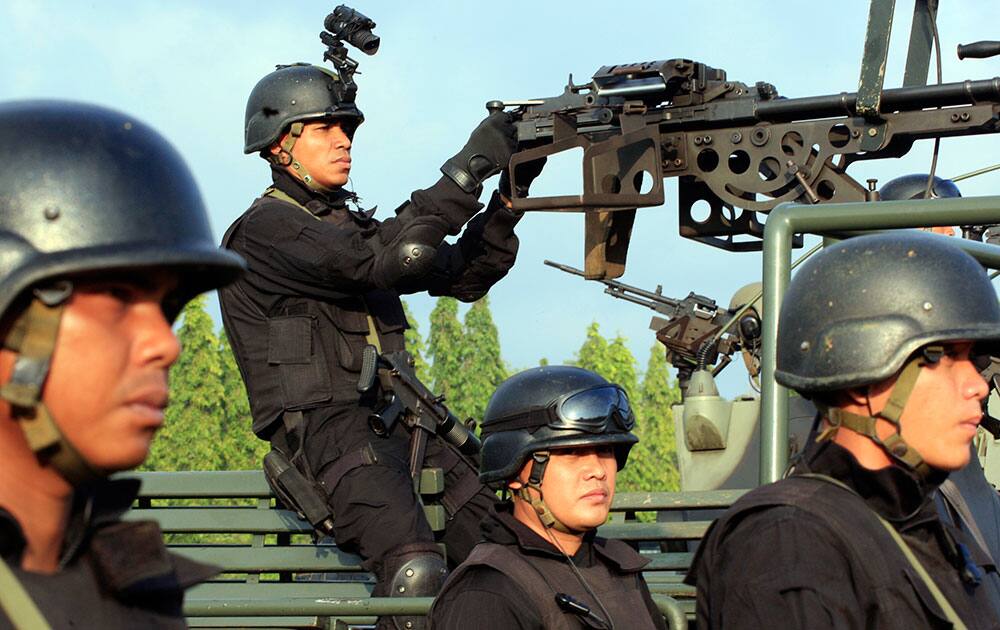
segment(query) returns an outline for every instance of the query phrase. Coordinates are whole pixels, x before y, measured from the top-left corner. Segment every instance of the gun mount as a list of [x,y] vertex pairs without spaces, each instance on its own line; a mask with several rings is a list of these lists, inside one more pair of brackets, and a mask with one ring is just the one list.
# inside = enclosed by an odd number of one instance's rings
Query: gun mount
[[[728,79],[725,71],[686,58],[601,67],[585,85],[569,82],[561,96],[530,101],[487,103],[490,110],[514,105],[519,143],[525,148],[513,156],[510,164],[516,186],[519,165],[576,148],[583,148],[583,194],[543,197],[514,196],[513,205],[518,210],[586,211],[585,277],[614,279],[623,273],[635,209],[664,204],[663,177],[678,177],[680,235],[731,251],[760,250],[765,215],[780,203],[836,203],[870,200],[874,193],[845,172],[856,161],[904,156],[917,140],[990,133],[1000,130],[1000,78],[880,90],[874,106],[864,91],[799,98],[781,98],[773,85],[761,81],[752,86]],[[696,205],[708,208],[707,217],[697,215]]]

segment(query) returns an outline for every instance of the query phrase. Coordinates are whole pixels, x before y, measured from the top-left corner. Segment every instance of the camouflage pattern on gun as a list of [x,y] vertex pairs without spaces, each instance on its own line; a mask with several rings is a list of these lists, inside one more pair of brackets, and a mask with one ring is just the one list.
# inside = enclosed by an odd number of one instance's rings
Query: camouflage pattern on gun
[[[513,156],[510,166],[516,190],[519,165],[576,148],[583,148],[583,194],[532,198],[516,195],[512,203],[516,210],[586,211],[585,275],[589,280],[622,276],[636,208],[664,204],[664,177],[678,177],[680,235],[732,251],[760,250],[764,226],[761,217],[782,202],[815,203],[866,201],[875,193],[845,173],[854,161],[903,156],[918,139],[994,133],[1000,129],[1000,78],[881,90],[881,76],[874,87],[874,99],[865,91],[792,99],[780,97],[773,85],[761,81],[752,86],[728,79],[725,71],[685,58],[601,67],[586,84],[573,84],[572,77],[561,96],[516,102],[490,101],[487,106],[492,112],[512,105],[522,150]],[[710,208],[707,218],[692,215],[696,203]]]

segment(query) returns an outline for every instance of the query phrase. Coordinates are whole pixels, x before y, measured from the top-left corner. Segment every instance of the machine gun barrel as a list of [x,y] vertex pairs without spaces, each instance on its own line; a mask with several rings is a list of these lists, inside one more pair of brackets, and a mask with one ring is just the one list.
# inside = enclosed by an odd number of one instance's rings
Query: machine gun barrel
[[[882,112],[913,111],[939,107],[975,104],[979,101],[995,101],[1000,99],[1000,76],[990,79],[888,89],[882,92],[880,108]],[[755,112],[758,119],[776,122],[857,114],[857,92],[810,97],[770,100],[757,103]]]
[[[637,304],[667,315],[672,315],[679,307],[680,301],[665,296],[659,291],[653,292],[613,280],[598,279],[598,281],[606,286],[605,293],[614,297]],[[548,260],[544,260],[544,264],[576,276],[585,277],[584,272],[571,266]]]

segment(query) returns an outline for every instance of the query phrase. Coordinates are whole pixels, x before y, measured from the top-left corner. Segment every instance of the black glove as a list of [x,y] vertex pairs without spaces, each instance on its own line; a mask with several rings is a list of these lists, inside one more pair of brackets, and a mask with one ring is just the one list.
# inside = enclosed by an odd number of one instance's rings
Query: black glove
[[482,182],[508,165],[516,144],[516,129],[513,123],[513,116],[505,112],[495,112],[482,121],[472,133],[468,141],[461,151],[445,163],[441,168],[442,173],[449,177],[465,192],[473,193]]
[[516,170],[517,186],[517,190],[512,190],[510,174],[508,168],[504,168],[501,173],[498,187],[500,194],[510,200],[527,197],[530,185],[540,174],[548,159],[543,157],[536,160],[519,164]]

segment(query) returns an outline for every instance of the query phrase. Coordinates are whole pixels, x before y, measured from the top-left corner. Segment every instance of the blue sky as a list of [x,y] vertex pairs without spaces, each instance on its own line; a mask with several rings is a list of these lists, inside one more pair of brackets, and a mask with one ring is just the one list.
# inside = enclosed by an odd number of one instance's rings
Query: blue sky
[[[357,2],[352,5],[376,21],[383,45],[376,56],[353,55],[361,64],[359,103],[367,118],[355,139],[352,184],[367,205],[376,205],[385,217],[414,190],[435,182],[439,165],[459,148],[484,114],[486,100],[542,97],[560,94],[570,72],[581,83],[604,64],[685,57],[727,70],[729,78],[744,82],[769,81],[786,97],[856,90],[867,17],[867,1],[822,2],[725,0],[694,3],[662,0],[655,2]],[[6,0],[0,8],[0,99],[55,97],[97,102],[132,113],[162,131],[188,159],[209,205],[214,232],[219,236],[269,182],[266,163],[241,153],[244,102],[254,83],[277,63],[320,62],[323,49],[317,37],[323,18],[337,2],[164,1],[73,2]],[[651,312],[604,296],[600,287],[541,265],[548,258],[582,267],[582,216],[535,213],[526,217],[517,228],[522,248],[515,268],[490,294],[505,359],[514,367],[528,367],[544,356],[554,363],[572,358],[590,321],[597,320],[606,335],[623,334],[643,365],[654,339],[648,328]],[[757,254],[731,254],[683,239],[677,233],[675,182],[667,180],[666,205],[639,211],[623,281],[649,288],[662,284],[665,294],[680,297],[692,290],[726,304],[735,289],[760,277],[760,260]],[[958,61],[954,53],[956,43],[996,38],[996,0],[943,3],[940,19],[945,81],[1000,76],[1000,59]],[[938,174],[955,175],[998,161],[995,137],[944,140]],[[860,181],[928,170],[931,143],[923,141],[904,159],[855,164],[849,172]],[[898,2],[886,86],[900,84],[913,3]],[[556,193],[579,187],[579,167],[560,162],[549,166],[536,192]],[[994,173],[961,184],[965,195],[995,194],[1000,175]],[[407,299],[424,334],[433,299],[415,296]],[[725,395],[745,391],[745,378],[735,363],[722,381]]]

